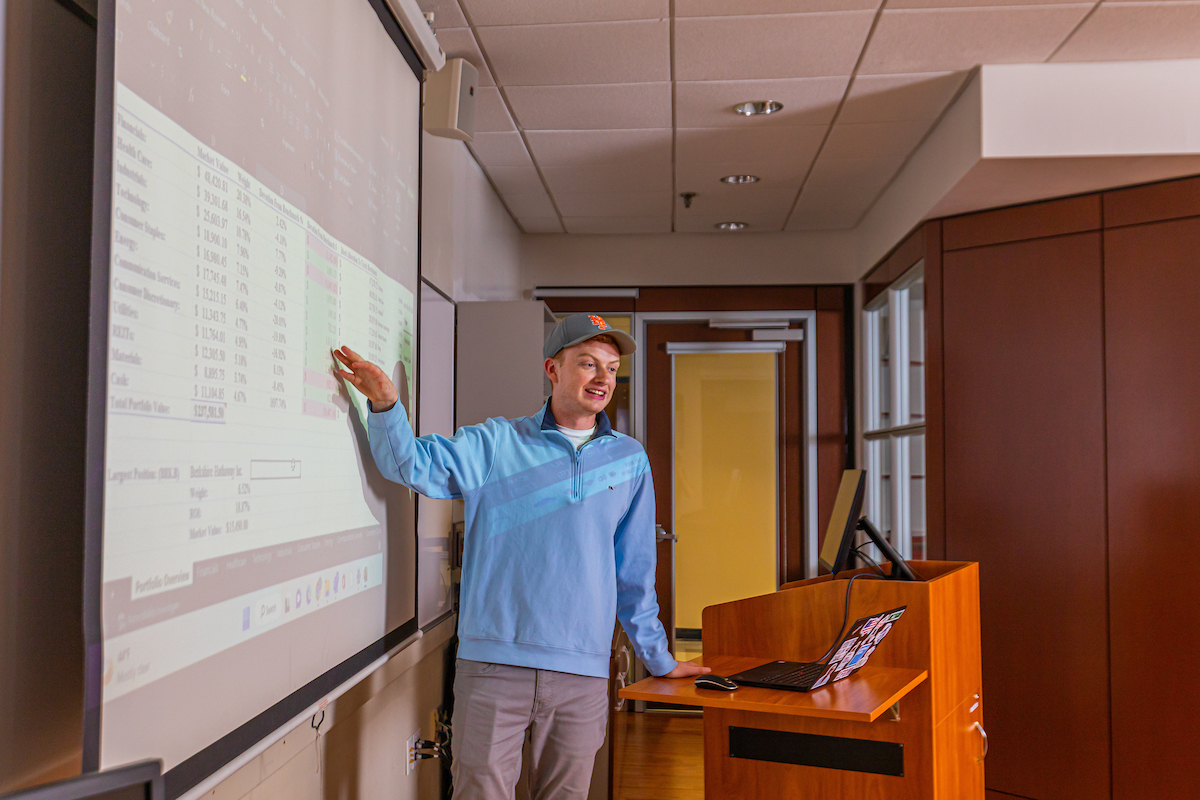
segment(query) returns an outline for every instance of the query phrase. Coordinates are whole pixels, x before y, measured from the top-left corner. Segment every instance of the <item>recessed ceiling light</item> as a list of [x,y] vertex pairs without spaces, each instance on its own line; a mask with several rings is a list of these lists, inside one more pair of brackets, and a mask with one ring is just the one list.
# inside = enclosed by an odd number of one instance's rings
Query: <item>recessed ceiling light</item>
[[753,175],[744,174],[742,175],[731,175],[723,177],[719,181],[729,184],[747,184],[757,182],[761,179],[757,176]]
[[738,114],[746,116],[771,114],[780,111],[783,107],[782,103],[775,101],[753,101],[751,102],[745,102],[734,106],[733,110]]
[[715,224],[716,229],[734,231],[745,229],[749,224],[742,222],[731,221],[729,222],[723,222]]

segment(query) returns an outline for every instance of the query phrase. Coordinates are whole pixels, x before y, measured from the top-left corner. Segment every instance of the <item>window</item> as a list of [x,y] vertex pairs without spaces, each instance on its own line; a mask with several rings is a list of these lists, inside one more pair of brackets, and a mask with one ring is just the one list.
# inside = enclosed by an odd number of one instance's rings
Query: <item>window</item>
[[864,454],[868,480],[864,510],[872,522],[905,558],[926,559],[925,492],[925,344],[923,262],[918,264],[864,308],[863,330],[865,374],[863,388]]

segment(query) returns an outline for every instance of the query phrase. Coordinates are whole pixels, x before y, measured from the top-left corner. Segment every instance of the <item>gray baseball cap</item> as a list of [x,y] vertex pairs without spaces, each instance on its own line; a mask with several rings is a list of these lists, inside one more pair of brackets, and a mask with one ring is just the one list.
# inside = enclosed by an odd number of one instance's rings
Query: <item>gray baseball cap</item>
[[636,351],[636,342],[630,335],[612,326],[597,314],[578,313],[567,316],[560,321],[545,341],[543,351],[544,358],[553,358],[561,350],[601,335],[606,335],[613,338],[621,355],[627,355]]

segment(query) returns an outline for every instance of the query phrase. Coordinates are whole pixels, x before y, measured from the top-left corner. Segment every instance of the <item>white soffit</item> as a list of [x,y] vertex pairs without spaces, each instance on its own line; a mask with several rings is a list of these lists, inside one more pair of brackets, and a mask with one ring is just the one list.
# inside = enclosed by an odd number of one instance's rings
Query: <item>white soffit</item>
[[983,157],[990,158],[1089,156],[1173,155],[1200,153],[1200,87],[1200,60],[1191,60],[989,66],[983,67]]
[[859,268],[865,271],[924,219],[1200,173],[1200,104],[1183,100],[1200,95],[1200,60],[1095,63],[981,66],[966,88],[858,225],[860,236]]

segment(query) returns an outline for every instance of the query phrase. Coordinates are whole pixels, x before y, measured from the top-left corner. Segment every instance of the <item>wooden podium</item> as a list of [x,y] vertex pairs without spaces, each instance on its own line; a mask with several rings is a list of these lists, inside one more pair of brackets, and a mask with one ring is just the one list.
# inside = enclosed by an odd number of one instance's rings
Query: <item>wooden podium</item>
[[[621,697],[704,708],[705,794],[708,800],[842,799],[851,797],[956,800],[980,800],[984,797],[983,760],[987,748],[982,718],[978,582],[977,563],[916,561],[909,563],[923,582],[858,579],[852,588],[849,622],[902,605],[908,609],[858,674],[810,693],[743,687],[731,693],[697,689],[691,680],[646,679],[620,690]],[[776,593],[708,607],[703,614],[703,663],[724,676],[772,660],[814,661],[834,642],[842,623],[847,581],[856,571],[787,584]]]

